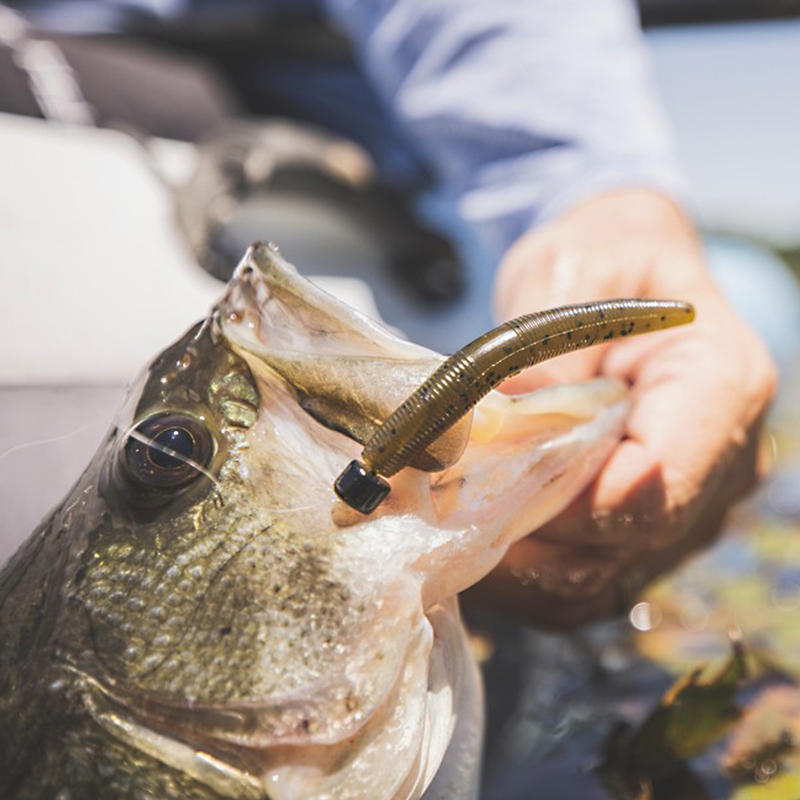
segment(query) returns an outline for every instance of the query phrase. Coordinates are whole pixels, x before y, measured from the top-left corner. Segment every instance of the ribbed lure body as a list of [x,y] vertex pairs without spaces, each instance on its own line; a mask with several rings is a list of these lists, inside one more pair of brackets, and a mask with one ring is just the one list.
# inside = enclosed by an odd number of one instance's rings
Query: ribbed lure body
[[[366,480],[381,495],[371,510],[388,494],[388,485],[377,476],[388,478],[410,464],[413,459],[473,408],[485,395],[505,380],[527,368],[553,357],[603,342],[681,325],[693,321],[695,309],[689,304],[678,301],[631,299],[616,299],[569,306],[528,314],[505,323],[480,337],[450,357],[384,421],[365,445],[361,464],[354,461],[337,482],[336,491],[348,504],[361,491],[340,483],[348,471],[362,487]],[[360,502],[354,506],[363,511],[371,502]]]

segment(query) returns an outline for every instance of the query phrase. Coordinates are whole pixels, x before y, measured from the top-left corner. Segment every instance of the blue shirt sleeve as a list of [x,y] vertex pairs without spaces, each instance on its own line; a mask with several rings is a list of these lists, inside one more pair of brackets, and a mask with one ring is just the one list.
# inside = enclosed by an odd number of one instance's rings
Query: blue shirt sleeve
[[556,215],[592,192],[625,185],[649,186],[681,198],[686,190],[671,153],[671,145],[652,84],[646,50],[632,0],[324,0],[329,16],[352,40],[365,73],[392,114],[400,121],[420,155],[435,173],[442,188],[466,220],[482,229],[493,249],[501,252],[528,228]]

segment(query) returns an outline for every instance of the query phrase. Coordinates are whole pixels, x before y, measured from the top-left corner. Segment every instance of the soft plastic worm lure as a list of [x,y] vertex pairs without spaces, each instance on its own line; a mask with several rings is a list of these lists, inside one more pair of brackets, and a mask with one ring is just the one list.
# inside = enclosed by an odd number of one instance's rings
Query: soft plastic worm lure
[[471,410],[486,394],[506,379],[537,363],[559,355],[614,339],[682,325],[694,319],[694,308],[685,302],[635,299],[617,299],[562,307],[516,318],[486,333],[451,356],[411,395],[388,417],[365,444],[361,459],[352,461],[335,481],[334,490],[347,504],[364,514],[373,512],[389,493],[390,485],[385,479],[397,473]]

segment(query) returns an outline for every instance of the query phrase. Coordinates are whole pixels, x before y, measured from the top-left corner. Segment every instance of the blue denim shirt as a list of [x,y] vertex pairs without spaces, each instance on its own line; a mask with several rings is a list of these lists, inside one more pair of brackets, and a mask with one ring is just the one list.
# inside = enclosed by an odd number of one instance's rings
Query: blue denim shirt
[[365,72],[455,202],[462,216],[489,233],[500,251],[530,227],[553,216],[594,191],[626,185],[650,186],[680,197],[685,190],[673,157],[670,141],[652,83],[647,54],[631,0],[344,0],[325,0],[331,17],[352,37]]
[[219,21],[318,10],[351,39],[361,71],[362,92],[352,76],[326,66],[316,69],[295,63],[254,65],[248,78],[317,108],[308,118],[318,122],[328,115],[336,131],[361,138],[396,185],[423,167],[463,218],[481,232],[494,258],[528,228],[552,217],[592,192],[619,186],[648,186],[682,197],[685,192],[655,94],[633,0],[225,0],[71,0],[19,0],[15,5],[38,14],[53,27],[87,30],[125,29],[127,15],[147,15],[175,24],[201,17],[206,25],[216,17]]

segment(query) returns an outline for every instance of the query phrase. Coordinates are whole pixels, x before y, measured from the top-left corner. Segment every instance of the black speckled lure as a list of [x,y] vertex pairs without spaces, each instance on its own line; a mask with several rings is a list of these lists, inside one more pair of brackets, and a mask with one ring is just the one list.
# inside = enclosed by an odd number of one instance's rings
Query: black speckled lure
[[694,309],[690,304],[678,301],[617,299],[567,306],[529,314],[512,320],[486,333],[451,356],[378,427],[366,443],[360,460],[352,461],[335,481],[335,491],[347,504],[364,514],[373,512],[389,493],[391,487],[385,479],[397,473],[470,411],[486,394],[505,380],[527,368],[550,358],[607,341],[686,324],[694,320]]

